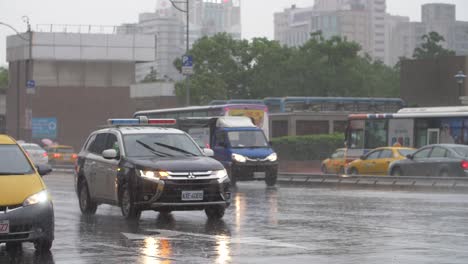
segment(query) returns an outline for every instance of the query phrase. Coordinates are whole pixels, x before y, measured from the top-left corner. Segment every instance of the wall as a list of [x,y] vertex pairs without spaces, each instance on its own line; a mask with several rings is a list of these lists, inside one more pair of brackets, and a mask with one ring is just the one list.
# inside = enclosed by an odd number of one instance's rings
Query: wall
[[[415,105],[423,107],[426,106],[447,106],[460,105],[458,86],[454,76],[461,69],[465,74],[468,73],[468,57],[464,56],[453,56],[436,59],[412,60],[403,61],[401,69],[401,86],[400,88],[401,98],[407,102],[409,106]],[[465,80],[464,86],[462,90],[462,96],[468,95],[468,80]]]

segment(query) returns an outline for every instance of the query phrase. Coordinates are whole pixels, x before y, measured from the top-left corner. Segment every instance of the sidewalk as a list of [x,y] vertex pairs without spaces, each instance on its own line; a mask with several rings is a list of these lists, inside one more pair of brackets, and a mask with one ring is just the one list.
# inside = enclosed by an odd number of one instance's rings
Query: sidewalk
[[320,174],[322,173],[320,168],[321,164],[321,161],[280,161],[279,164],[279,173],[303,173]]

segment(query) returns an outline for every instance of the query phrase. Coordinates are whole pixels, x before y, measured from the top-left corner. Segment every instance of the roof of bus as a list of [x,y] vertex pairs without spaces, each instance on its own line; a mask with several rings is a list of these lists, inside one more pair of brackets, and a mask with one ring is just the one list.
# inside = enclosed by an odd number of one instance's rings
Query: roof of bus
[[410,108],[404,108],[400,110],[396,113],[385,113],[363,114],[353,114],[349,115],[349,119],[389,119],[394,118],[398,119],[403,118],[417,118],[440,117],[468,117],[468,106],[450,106],[448,107],[432,107]]
[[177,112],[201,110],[206,110],[222,108],[233,108],[254,109],[262,109],[266,111],[267,111],[267,106],[263,104],[226,104],[222,105],[218,105],[198,106],[194,106],[178,108],[157,109],[155,110],[145,110],[139,111],[134,114],[134,116],[149,114],[154,113],[176,112]]

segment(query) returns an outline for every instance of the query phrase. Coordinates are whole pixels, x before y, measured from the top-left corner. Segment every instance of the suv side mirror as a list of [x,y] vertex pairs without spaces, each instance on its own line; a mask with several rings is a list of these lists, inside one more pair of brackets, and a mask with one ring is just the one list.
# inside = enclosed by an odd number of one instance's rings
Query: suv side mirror
[[106,159],[116,159],[118,158],[118,154],[116,150],[114,149],[107,149],[102,152],[102,156]]
[[406,154],[406,158],[412,160],[414,158],[412,154],[408,154],[407,156]]
[[203,151],[205,155],[209,157],[213,157],[214,156],[214,152],[213,150],[208,148],[204,148]]
[[42,176],[49,174],[51,171],[52,173],[52,167],[50,165],[46,164],[37,164],[35,165],[37,169],[37,170],[41,177]]

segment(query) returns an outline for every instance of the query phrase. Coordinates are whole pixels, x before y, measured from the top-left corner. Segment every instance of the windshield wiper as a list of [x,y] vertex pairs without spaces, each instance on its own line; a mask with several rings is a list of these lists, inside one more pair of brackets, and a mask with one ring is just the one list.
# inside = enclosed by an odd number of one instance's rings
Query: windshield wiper
[[160,157],[173,157],[173,156],[167,153],[161,152],[156,150],[147,144],[139,140],[136,140],[137,144],[138,143],[147,149],[154,154]]
[[0,172],[0,175],[27,175],[27,173],[21,172]]
[[171,150],[179,152],[193,156],[199,156],[191,152],[175,147],[167,145],[162,143],[154,142],[154,144],[167,148]]

